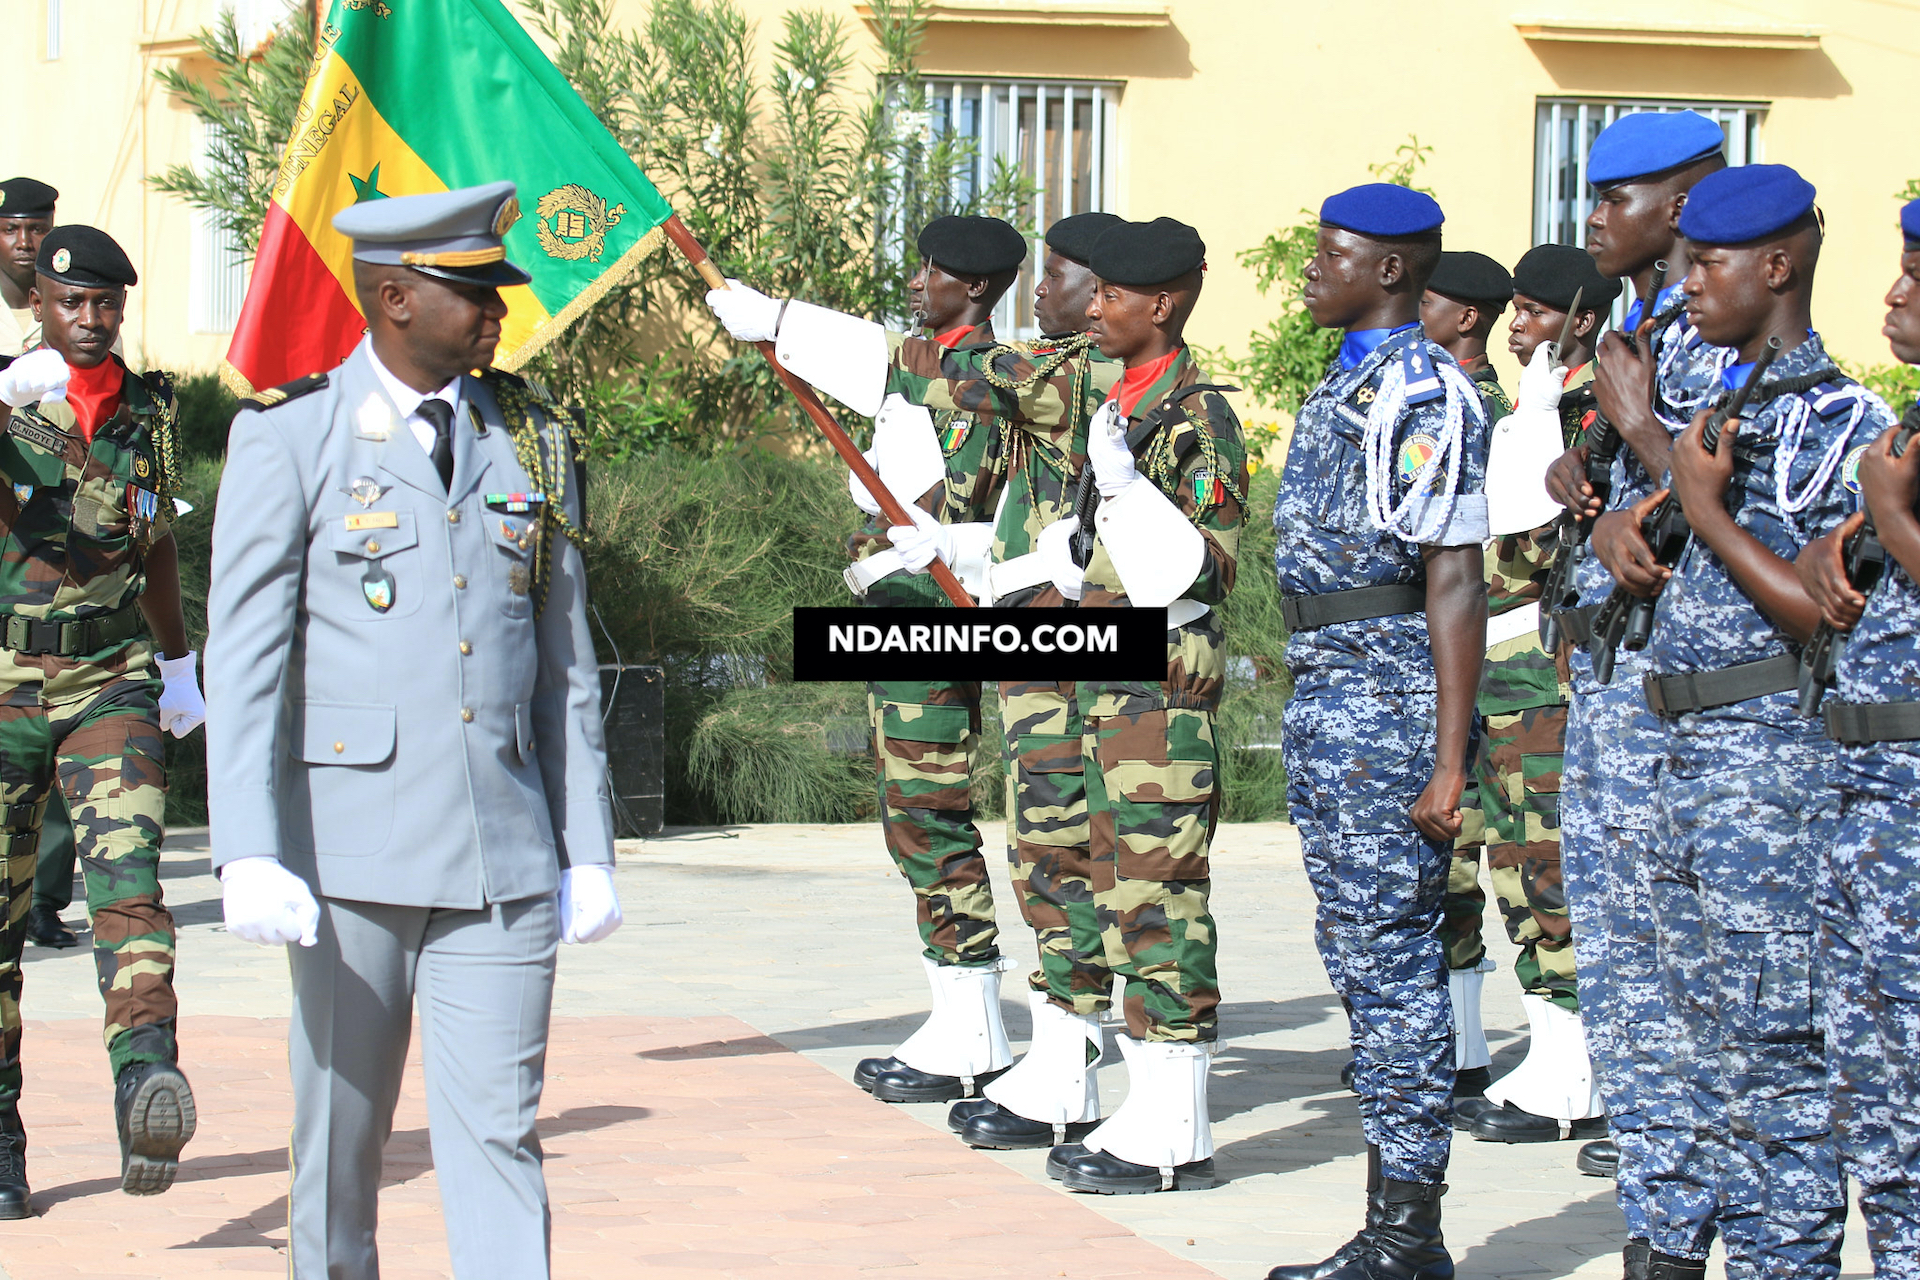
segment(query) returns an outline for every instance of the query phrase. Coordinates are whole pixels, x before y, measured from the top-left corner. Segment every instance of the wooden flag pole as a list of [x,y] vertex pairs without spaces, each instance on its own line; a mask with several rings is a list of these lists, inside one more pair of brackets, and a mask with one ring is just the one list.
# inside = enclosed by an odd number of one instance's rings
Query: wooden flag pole
[[[891,525],[904,526],[914,523],[907,511],[893,496],[841,426],[821,402],[812,386],[787,370],[777,359],[773,342],[762,341],[754,344],[792,395],[880,506],[881,512]],[[661,228],[711,289],[727,289],[727,282],[677,215],[670,216]],[[956,607],[974,607],[976,603],[947,564],[936,557],[929,566],[931,575]]]

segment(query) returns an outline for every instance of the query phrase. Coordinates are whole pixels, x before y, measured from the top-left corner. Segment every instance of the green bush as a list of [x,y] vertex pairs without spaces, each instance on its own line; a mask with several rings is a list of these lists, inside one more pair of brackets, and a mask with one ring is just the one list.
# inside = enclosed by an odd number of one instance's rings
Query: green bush
[[1288,814],[1286,795],[1287,778],[1279,749],[1282,710],[1292,687],[1283,662],[1287,633],[1281,614],[1281,596],[1274,568],[1276,534],[1270,520],[1279,484],[1279,472],[1269,467],[1256,472],[1249,490],[1247,520],[1239,542],[1236,585],[1221,611],[1229,663],[1227,688],[1216,721],[1223,817],[1230,821],[1284,820]]
[[179,447],[187,458],[218,459],[224,456],[229,427],[238,408],[238,398],[214,374],[202,373],[182,377],[175,385],[177,401],[176,437]]
[[[217,458],[190,458],[185,465],[180,497],[194,505],[191,512],[176,519],[173,529],[178,549],[183,607],[189,641],[195,650],[203,653],[206,636],[206,604],[210,565],[212,520],[221,467]],[[195,825],[207,822],[204,728],[180,740],[168,735],[166,744],[169,790],[166,817],[168,824]]]

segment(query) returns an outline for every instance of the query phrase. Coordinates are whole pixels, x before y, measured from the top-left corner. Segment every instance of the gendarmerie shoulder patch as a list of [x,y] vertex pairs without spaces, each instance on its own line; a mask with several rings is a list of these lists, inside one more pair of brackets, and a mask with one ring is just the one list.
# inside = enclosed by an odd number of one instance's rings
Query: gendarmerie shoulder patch
[[261,411],[272,409],[327,386],[329,382],[329,375],[325,373],[315,373],[279,386],[256,392],[252,395],[239,399],[240,408]]

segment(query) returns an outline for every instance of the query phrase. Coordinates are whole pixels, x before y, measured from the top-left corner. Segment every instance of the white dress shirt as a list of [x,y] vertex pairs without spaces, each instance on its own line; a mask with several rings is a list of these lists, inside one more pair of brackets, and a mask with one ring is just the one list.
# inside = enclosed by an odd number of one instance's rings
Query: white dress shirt
[[418,412],[420,404],[429,399],[438,399],[449,405],[454,412],[454,421],[458,422],[461,405],[461,379],[457,377],[437,391],[426,396],[403,383],[382,363],[373,344],[368,342],[367,353],[373,370],[415,439],[431,457],[435,433],[433,425]]

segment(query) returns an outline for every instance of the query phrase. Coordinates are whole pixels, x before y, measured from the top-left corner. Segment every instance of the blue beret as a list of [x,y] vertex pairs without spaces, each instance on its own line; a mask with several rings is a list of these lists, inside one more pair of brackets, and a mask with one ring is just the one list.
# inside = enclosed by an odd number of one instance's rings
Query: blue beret
[[1907,250],[1920,248],[1920,198],[1908,202],[1902,209],[1900,219]]
[[1814,208],[1815,188],[1791,168],[1783,165],[1757,164],[1721,170],[1703,178],[1692,187],[1678,223],[1681,236],[1703,245],[1741,244],[1780,232],[1805,216]]
[[1604,188],[1698,161],[1721,151],[1725,137],[1719,124],[1692,109],[1675,112],[1642,112],[1621,116],[1599,134],[1592,145],[1588,158],[1587,181],[1596,188]]
[[1389,238],[1411,236],[1438,231],[1445,219],[1441,208],[1432,197],[1410,188],[1384,183],[1370,183],[1354,187],[1326,198],[1320,209],[1319,222],[1367,236]]
[[409,266],[422,273],[457,282],[496,286],[528,284],[532,276],[508,260],[502,238],[521,215],[514,182],[498,181],[489,184],[434,193],[363,200],[343,210],[332,218],[333,229],[351,239],[353,259],[376,264]]

